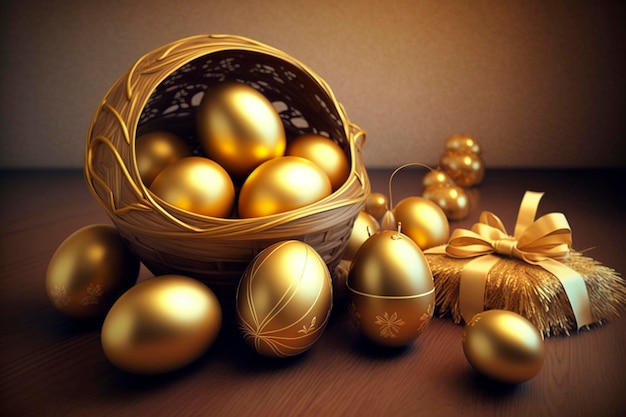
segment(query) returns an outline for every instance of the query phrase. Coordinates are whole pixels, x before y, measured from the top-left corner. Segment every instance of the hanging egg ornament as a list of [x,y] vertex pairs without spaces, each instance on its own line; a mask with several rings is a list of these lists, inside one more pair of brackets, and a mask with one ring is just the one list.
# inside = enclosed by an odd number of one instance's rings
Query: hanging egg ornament
[[453,151],[465,153],[470,153],[481,154],[482,150],[481,146],[475,139],[470,136],[462,134],[456,134],[451,136],[445,141],[444,145],[445,151]]
[[462,347],[467,360],[476,371],[490,378],[504,383],[515,384],[521,383],[529,380],[539,373],[543,365],[545,353],[543,338],[537,328],[528,320],[519,314],[505,310],[488,310],[477,314],[467,323],[464,329],[462,339]]
[[404,199],[397,204],[393,210],[393,214],[396,221],[402,224],[402,231],[417,243],[422,250],[447,243],[450,233],[449,223],[446,215],[442,209],[435,203],[423,197],[411,196]]
[[145,186],[149,187],[158,174],[166,167],[181,159],[192,155],[191,151],[185,142],[178,136],[168,132],[162,131],[157,131],[140,135],[135,141],[135,150],[137,167],[142,181]]
[[235,202],[235,190],[232,180],[226,171],[216,162],[206,158],[197,156],[192,156],[180,160],[165,168],[154,180],[150,188],[153,193],[165,202],[177,208],[202,215],[223,218],[231,215]]
[[422,186],[424,190],[432,186],[437,185],[455,185],[454,180],[445,172],[441,170],[437,169],[433,169],[425,174],[422,181]]
[[237,321],[245,341],[261,355],[269,357],[286,357],[300,354],[311,348],[323,333],[331,313],[333,296],[331,276],[327,266],[322,258],[314,249],[304,242],[293,240],[287,240],[271,245],[258,254],[247,267],[239,283],[236,295],[236,309]]
[[371,236],[378,232],[380,228],[378,221],[371,215],[364,211],[360,211],[353,225],[346,250],[346,251],[341,259],[352,260],[354,256],[364,242]]
[[76,231],[66,238],[56,250],[49,263],[46,274],[46,294],[56,309],[69,317],[81,319],[103,318],[109,309],[120,295],[135,284],[138,278],[140,262],[129,250],[115,226],[104,224],[97,224],[84,227]]
[[253,87],[241,83],[225,82],[212,87],[205,92],[197,111],[197,126],[199,141],[206,156],[223,166],[229,174],[236,178],[245,178],[252,170],[265,161],[283,155],[286,147],[285,131],[279,115],[269,100]]
[[339,144],[327,137],[315,134],[304,134],[295,138],[288,143],[285,151],[285,155],[296,156],[302,157],[313,162],[321,168],[329,177],[333,191],[339,189],[346,181],[350,172],[350,162],[344,151]]
[[408,345],[415,341],[431,320],[435,305],[435,294],[433,277],[428,262],[420,249],[413,240],[399,231],[390,231],[386,230],[370,237],[358,251],[351,265],[346,282],[349,300],[349,310],[353,322],[362,335],[373,343],[388,347],[399,347]]
[[387,198],[384,194],[376,192],[368,194],[364,208],[364,210],[371,215],[376,219],[381,219],[389,208],[389,203]]
[[189,365],[203,355],[216,339],[220,331],[222,323],[222,310],[216,295],[204,284],[192,278],[180,275],[162,275],[142,281],[122,295],[115,303],[107,315],[101,330],[101,342],[105,355],[112,364],[125,371],[137,374],[162,374],[174,371]]
[[445,184],[440,184],[431,186],[425,189],[422,196],[438,205],[444,212],[448,219],[453,220],[459,220],[465,218],[469,214],[470,206],[469,196],[463,188],[455,185]]
[[241,188],[238,201],[238,212],[240,217],[246,218],[266,216],[300,208],[318,201],[330,195],[332,191],[331,183],[325,172],[314,163],[302,157],[290,156],[282,156],[265,162],[256,168],[246,180]]
[[452,151],[446,151],[441,157],[439,163],[440,168],[453,178],[456,184],[463,187],[468,187],[477,185],[483,180],[485,169],[484,163],[480,155],[476,153]]

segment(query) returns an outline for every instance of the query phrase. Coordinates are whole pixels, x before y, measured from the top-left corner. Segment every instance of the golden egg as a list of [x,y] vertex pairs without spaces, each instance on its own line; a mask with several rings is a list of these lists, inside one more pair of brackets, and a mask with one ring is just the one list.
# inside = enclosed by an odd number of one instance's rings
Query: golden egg
[[282,357],[298,355],[311,348],[323,333],[332,310],[332,282],[328,268],[321,256],[309,245],[301,241],[289,240],[271,245],[257,255],[250,264],[242,276],[237,290],[236,305],[237,321],[245,341],[261,355],[271,357]]
[[448,138],[445,142],[444,147],[446,151],[456,151],[466,153],[470,153],[481,154],[482,150],[481,146],[475,139],[470,136],[462,134],[454,134]]
[[318,165],[329,177],[333,191],[338,189],[344,184],[348,177],[350,172],[350,163],[346,154],[339,144],[327,137],[315,134],[303,134],[290,141],[287,145],[285,155],[298,156],[308,159]]
[[425,198],[421,197],[412,196],[404,199],[397,204],[393,210],[395,221],[402,224],[402,231],[417,243],[419,247],[423,250],[436,246],[447,243],[450,233],[448,220],[443,210],[435,203]]
[[207,156],[224,167],[229,174],[236,178],[245,178],[252,170],[265,161],[284,154],[286,146],[286,139],[283,125],[279,115],[271,103],[261,92],[246,84],[227,82],[211,87],[205,92],[197,111],[197,122],[199,142]]
[[440,157],[439,165],[446,173],[452,177],[456,184],[463,187],[467,187],[477,185],[483,180],[485,169],[484,163],[480,155],[476,153],[469,153],[454,151],[447,151]]
[[235,191],[233,183],[227,172],[217,163],[204,157],[192,156],[180,160],[166,167],[154,180],[150,188],[153,193],[167,203],[180,209],[211,217],[228,217],[232,212],[235,202]]
[[238,212],[240,217],[245,218],[266,216],[300,208],[318,201],[330,195],[332,191],[330,180],[321,168],[312,162],[304,158],[293,156],[283,156],[265,162],[255,169],[246,180],[242,186],[238,201]]
[[111,225],[98,224],[84,227],[76,231],[66,238],[56,250],[49,263],[46,275],[46,294],[56,309],[69,317],[84,319],[104,317],[117,298],[137,281],[140,266],[139,261],[130,251],[122,239],[117,228]]
[[423,189],[429,188],[434,185],[448,185],[446,184],[454,185],[454,180],[445,172],[441,170],[437,169],[436,170],[432,170],[425,174],[422,181],[422,185]]
[[376,219],[381,219],[385,213],[389,209],[389,205],[387,197],[381,193],[375,192],[368,195],[365,205],[364,210],[371,215]]
[[471,366],[480,373],[497,381],[513,384],[521,383],[529,380],[539,373],[543,365],[545,355],[543,338],[538,330],[529,320],[514,312],[503,310],[489,310],[477,314],[467,323],[463,331],[462,344],[464,353]]
[[352,320],[363,336],[375,343],[383,346],[394,347],[405,346],[415,341],[431,320],[435,305],[434,280],[428,263],[421,250],[412,239],[402,233],[387,230],[382,231],[366,240],[353,259],[346,282],[349,299],[349,309]]
[[362,244],[372,235],[378,232],[380,229],[378,222],[374,217],[365,211],[361,211],[355,220],[349,239],[347,247],[342,259],[352,260],[354,256]]
[[155,178],[164,168],[181,159],[192,155],[191,150],[181,138],[171,133],[163,131],[155,131],[139,136],[135,141],[135,158],[140,176],[145,186],[149,187]]
[[449,220],[457,220],[465,218],[469,214],[470,206],[469,196],[464,189],[458,186],[449,184],[439,184],[437,185],[433,185],[425,189],[422,196],[438,205],[444,212]]
[[381,219],[380,224],[380,229],[383,230],[397,230],[398,225],[393,212],[392,210],[386,210]]
[[125,371],[138,374],[161,374],[179,369],[195,361],[207,351],[219,334],[222,322],[222,311],[217,297],[206,285],[194,279],[179,275],[163,275],[142,281],[129,290],[118,299],[105,318],[101,333],[101,342],[105,355],[112,364]]

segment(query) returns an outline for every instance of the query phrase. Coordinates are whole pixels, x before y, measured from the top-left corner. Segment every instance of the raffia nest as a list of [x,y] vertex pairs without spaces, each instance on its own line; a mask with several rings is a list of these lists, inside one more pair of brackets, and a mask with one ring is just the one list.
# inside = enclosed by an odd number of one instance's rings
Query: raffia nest
[[[560,281],[553,275],[539,266],[531,265],[514,258],[503,257],[488,273],[484,298],[484,310],[501,309],[512,311],[524,316],[536,326],[545,337],[560,335],[568,335],[577,328],[572,307]],[[600,325],[621,315],[626,304],[626,283],[616,271],[579,252],[572,252],[569,258],[563,263],[579,273],[583,278],[588,292],[591,309],[595,325]],[[447,256],[425,254],[435,277],[436,297],[436,308],[441,317],[450,316],[456,324],[463,322],[459,301],[460,275],[468,260],[451,258]]]
[[[178,273],[188,275],[207,283],[220,295],[233,292],[244,270],[255,255],[270,244],[287,239],[298,239],[309,244],[319,252],[333,274],[346,247],[354,221],[370,192],[370,183],[361,157],[361,148],[365,140],[365,132],[349,121],[345,111],[327,84],[309,68],[294,58],[265,44],[243,37],[227,35],[201,35],[187,38],[165,45],[142,57],[112,85],[98,106],[87,133],[84,173],[90,190],[118,228],[131,249],[153,274]],[[202,154],[195,132],[195,113],[204,91],[215,84],[230,81],[245,83],[257,89],[269,99],[281,116],[288,140],[305,133],[315,133],[330,137],[340,145],[351,162],[351,170],[347,181],[331,195],[311,205],[284,213],[256,218],[215,218],[196,214],[161,204],[141,181],[135,157],[135,139],[145,133],[156,130],[168,130],[185,139],[194,154]]]

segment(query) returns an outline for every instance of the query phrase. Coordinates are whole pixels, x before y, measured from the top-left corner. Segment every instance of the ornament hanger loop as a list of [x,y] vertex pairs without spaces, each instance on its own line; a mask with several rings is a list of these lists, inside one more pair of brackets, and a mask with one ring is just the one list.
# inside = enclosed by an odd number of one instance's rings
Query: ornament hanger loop
[[407,167],[414,166],[418,166],[426,168],[430,170],[431,171],[435,170],[429,166],[428,165],[416,162],[412,162],[414,163],[407,163],[403,165],[400,166],[394,170],[390,176],[388,185],[389,201],[389,206],[392,210],[393,206],[392,187],[392,181],[396,173],[401,170]]

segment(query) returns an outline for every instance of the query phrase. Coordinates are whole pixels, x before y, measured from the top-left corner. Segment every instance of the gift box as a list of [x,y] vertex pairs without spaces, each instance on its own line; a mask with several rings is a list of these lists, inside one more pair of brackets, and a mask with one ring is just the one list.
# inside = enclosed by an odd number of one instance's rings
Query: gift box
[[491,212],[482,212],[479,221],[469,229],[457,229],[452,232],[449,243],[424,251],[435,279],[436,297],[436,308],[440,316],[451,316],[455,323],[469,322],[474,315],[484,310],[501,309],[515,312],[529,319],[545,337],[561,334],[569,335],[570,331],[597,325],[618,316],[626,303],[626,283],[619,273],[580,252],[572,249],[571,229],[563,213],[548,213],[535,220],[537,209],[543,193],[527,191],[523,197],[512,237],[508,234],[501,220]]

